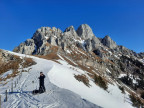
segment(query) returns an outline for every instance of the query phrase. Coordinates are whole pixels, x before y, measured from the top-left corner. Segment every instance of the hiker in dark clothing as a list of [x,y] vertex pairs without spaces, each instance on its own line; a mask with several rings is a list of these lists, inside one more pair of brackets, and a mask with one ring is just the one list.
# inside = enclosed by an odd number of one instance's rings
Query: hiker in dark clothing
[[42,71],[41,73],[40,71],[39,83],[40,87],[39,85],[39,92],[41,93],[45,92],[44,80],[45,76]]

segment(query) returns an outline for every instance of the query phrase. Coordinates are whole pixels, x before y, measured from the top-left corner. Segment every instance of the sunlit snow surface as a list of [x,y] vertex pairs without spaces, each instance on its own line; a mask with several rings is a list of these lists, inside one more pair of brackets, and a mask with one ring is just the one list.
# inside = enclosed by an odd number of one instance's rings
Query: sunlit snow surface
[[[31,72],[24,72],[22,73],[22,77],[17,85],[17,87],[12,90],[16,93],[10,94],[8,96],[8,101],[4,103],[5,95],[4,93],[7,88],[8,92],[11,86],[11,82],[10,82],[4,86],[0,85],[0,93],[2,96],[2,108],[43,108],[99,108],[98,106],[82,98],[77,94],[69,90],[64,89],[56,86],[52,83],[49,81],[48,72],[58,64],[55,63],[47,60],[34,57],[31,57],[38,63],[28,68],[33,68],[29,71]],[[46,75],[45,81],[46,93],[41,94],[37,95],[32,95],[32,94],[28,92],[31,91],[37,88],[38,90],[39,83],[38,79],[40,70],[41,71],[44,72],[45,76]],[[24,55],[13,53],[16,54],[16,55],[25,57],[25,55]],[[19,77],[17,77],[12,80],[14,81]],[[31,82],[35,81],[34,82],[34,83]],[[27,57],[29,57],[28,55]]]
[[[132,108],[131,103],[129,99],[128,93],[124,94],[122,94],[117,85],[114,82],[114,85],[108,85],[108,90],[106,91],[101,88],[94,83],[90,80],[90,87],[88,87],[81,82],[77,81],[73,75],[84,74],[86,75],[86,72],[78,68],[74,67],[70,65],[65,61],[63,60],[59,60],[60,64],[55,63],[55,62],[35,57],[30,57],[32,58],[38,63],[28,68],[33,68],[28,72],[24,72],[22,73],[22,77],[14,90],[19,92],[21,93],[17,93],[9,94],[8,96],[8,100],[7,102],[3,102],[5,95],[4,96],[4,92],[7,88],[9,90],[11,86],[11,82],[8,83],[4,86],[0,85],[0,93],[2,96],[2,108],[29,108],[27,107],[34,108],[98,108],[98,106],[100,106],[106,108]],[[38,90],[39,83],[38,79],[40,70],[41,71],[43,71],[46,76],[45,83],[46,91],[47,89],[46,93],[41,94],[37,95],[33,95],[30,93],[26,93],[27,91],[31,91],[37,88]],[[8,52],[22,57],[29,56],[15,53],[11,52]],[[13,79],[14,82],[17,78],[17,77]]]

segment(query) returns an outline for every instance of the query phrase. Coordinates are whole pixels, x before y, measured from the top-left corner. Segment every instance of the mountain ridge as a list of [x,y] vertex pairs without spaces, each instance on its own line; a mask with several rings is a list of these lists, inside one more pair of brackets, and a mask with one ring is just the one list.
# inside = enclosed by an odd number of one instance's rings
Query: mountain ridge
[[[68,27],[64,30],[64,32],[58,28],[54,27],[50,28],[52,27],[42,27],[36,30],[36,31],[33,35],[33,37],[29,40],[27,40],[24,42],[27,46],[28,42],[29,44],[36,43],[36,47],[40,45],[40,44],[41,43],[37,44],[37,39],[36,38],[44,40],[44,38],[48,38],[49,36],[49,38],[48,42],[52,44],[53,45],[61,45],[59,44],[58,43],[60,39],[54,40],[56,39],[52,39],[55,37],[56,38],[55,36],[58,36],[63,35],[63,38],[67,36],[71,37],[71,39],[73,35],[74,38],[80,38],[86,41],[88,45],[89,44],[92,44],[92,42],[89,41],[92,40],[93,42],[93,43],[92,47],[94,48],[94,47],[103,45],[109,48],[113,49],[117,47],[120,47],[120,45],[117,45],[115,41],[114,41],[107,35],[103,38],[99,38],[95,36],[92,30],[89,25],[85,24],[83,24],[79,26],[77,30],[72,26]],[[32,51],[28,53],[30,54],[34,53],[32,52]],[[18,47],[17,47],[14,50],[15,52]],[[54,32],[55,33],[50,33],[50,32]],[[133,51],[134,53],[139,54],[137,53]],[[32,50],[35,48],[30,49]],[[62,41],[61,43],[63,44]],[[129,48],[124,48],[127,49]],[[33,41],[34,39],[34,43]],[[24,48],[23,49],[24,51]],[[22,51],[21,52],[22,54]]]

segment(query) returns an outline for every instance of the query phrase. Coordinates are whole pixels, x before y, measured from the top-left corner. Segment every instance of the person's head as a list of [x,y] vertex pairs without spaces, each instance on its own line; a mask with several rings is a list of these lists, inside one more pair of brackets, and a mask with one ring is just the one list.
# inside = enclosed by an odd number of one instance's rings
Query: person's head
[[40,75],[43,75],[43,72],[40,72]]

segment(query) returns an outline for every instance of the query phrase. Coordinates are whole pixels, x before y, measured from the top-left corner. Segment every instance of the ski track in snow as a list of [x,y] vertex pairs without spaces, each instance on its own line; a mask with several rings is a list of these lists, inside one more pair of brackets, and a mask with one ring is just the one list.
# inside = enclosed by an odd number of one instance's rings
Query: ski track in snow
[[[28,72],[22,72],[22,76],[17,85],[16,88],[13,89],[14,92],[19,92],[17,93],[8,94],[8,101],[6,102],[2,102],[2,108],[89,108],[87,107],[94,108],[99,108],[99,107],[85,100],[84,100],[78,95],[70,91],[56,86],[49,81],[48,75],[49,69],[50,71],[53,67],[54,62],[39,58],[31,56],[27,56],[32,58],[38,63],[28,68],[33,68]],[[46,92],[41,94],[33,95],[32,94],[32,93],[26,91],[31,91],[35,89],[38,89],[39,83],[38,76],[39,78],[39,72],[41,72],[41,71],[46,75],[45,82]],[[25,57],[26,55],[14,53],[7,51],[10,53],[23,57]],[[3,94],[2,96],[4,97],[5,95]],[[34,83],[31,82],[34,81]],[[7,89],[9,89],[8,87]],[[2,99],[4,99],[3,97]]]

